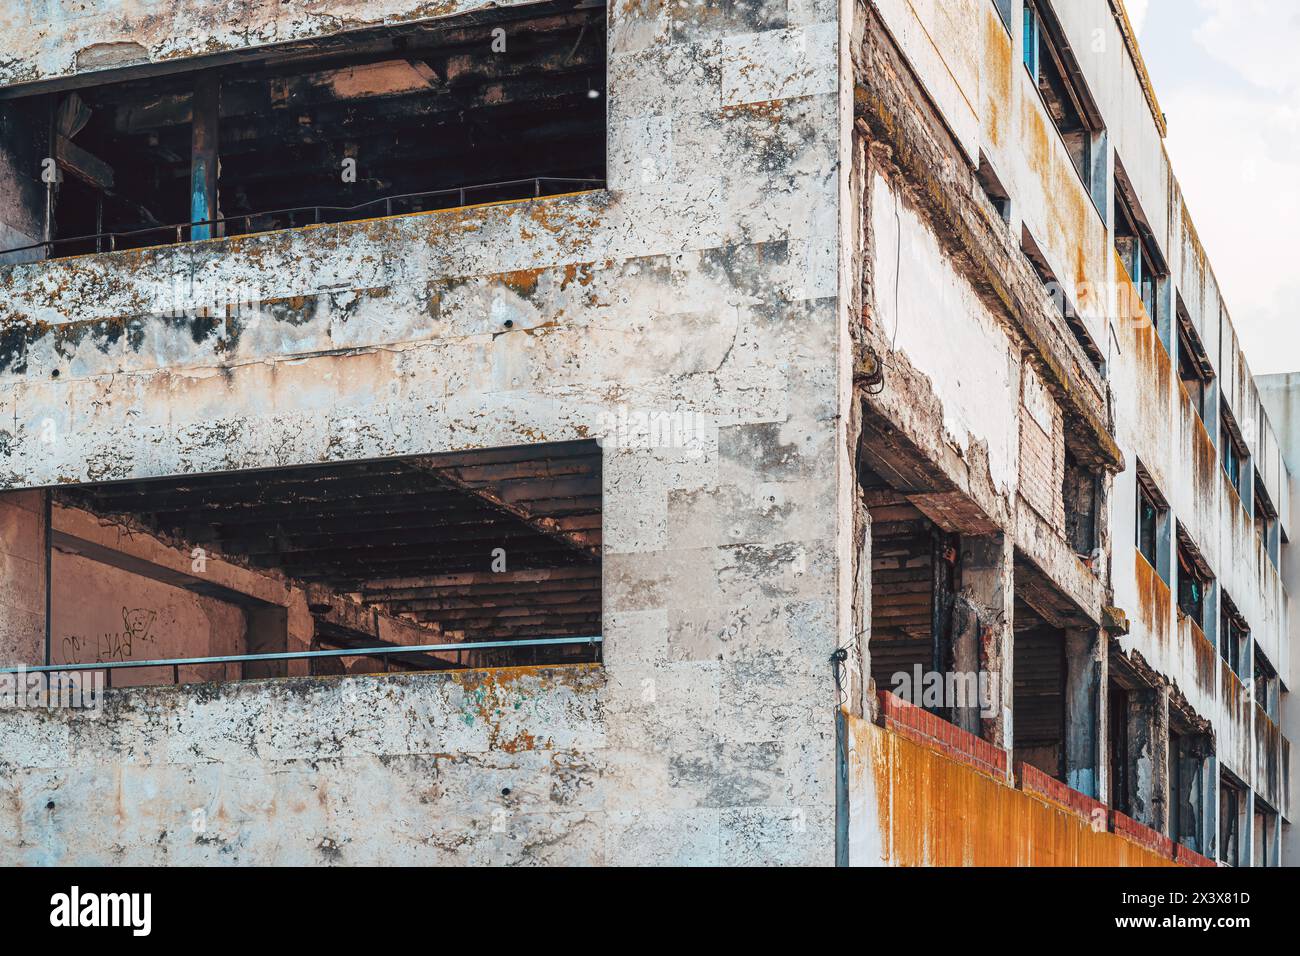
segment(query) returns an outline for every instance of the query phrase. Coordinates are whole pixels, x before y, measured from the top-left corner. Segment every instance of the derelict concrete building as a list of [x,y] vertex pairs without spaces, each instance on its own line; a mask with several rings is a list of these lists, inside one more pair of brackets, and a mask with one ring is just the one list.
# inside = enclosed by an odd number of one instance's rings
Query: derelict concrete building
[[1120,0],[415,3],[409,0],[61,5],[5,0],[0,8],[0,621],[5,662],[102,676],[111,686],[98,718],[73,709],[13,706],[0,713],[0,859],[11,862],[1276,864],[1287,856],[1289,800],[1288,468],[1161,146],[1165,123]]

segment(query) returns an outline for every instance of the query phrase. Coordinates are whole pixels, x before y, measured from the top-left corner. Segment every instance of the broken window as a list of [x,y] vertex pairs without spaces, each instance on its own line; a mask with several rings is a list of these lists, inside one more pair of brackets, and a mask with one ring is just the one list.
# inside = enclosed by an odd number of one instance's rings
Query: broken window
[[1249,636],[1249,628],[1230,597],[1225,593],[1220,594],[1220,607],[1219,640],[1221,657],[1228,664],[1232,671],[1240,676],[1243,672],[1242,665],[1245,658],[1245,650]]
[[1024,0],[1024,62],[1039,91],[1048,115],[1060,134],[1081,181],[1100,210],[1104,208],[1104,180],[1096,173],[1099,167],[1104,166],[1103,127],[1099,112],[1081,80],[1082,75],[1049,3],[1039,0]]
[[1180,526],[1177,553],[1178,562],[1177,575],[1178,607],[1181,612],[1191,618],[1198,628],[1204,630],[1205,624],[1204,616],[1206,596],[1212,579],[1199,553],[1186,537]]
[[1154,323],[1158,322],[1158,303],[1157,296],[1159,284],[1166,272],[1156,251],[1155,240],[1138,204],[1135,193],[1117,155],[1114,189],[1114,230],[1116,250],[1138,294],[1148,317]]
[[1198,853],[1205,853],[1207,811],[1205,804],[1210,791],[1207,785],[1207,774],[1211,772],[1210,758],[1213,747],[1211,738],[1193,729],[1191,721],[1187,716],[1171,708],[1168,755],[1169,765],[1168,781],[1169,789],[1169,836],[1176,842]]
[[58,487],[50,493],[50,638],[46,666],[77,665],[103,674],[111,685],[175,683],[309,674],[447,669],[461,666],[599,661],[601,626],[601,456],[596,442],[584,441],[435,455]]
[[1241,838],[1244,827],[1247,795],[1244,785],[1224,769],[1221,776],[1219,792],[1219,861],[1227,866],[1239,866],[1245,863]]
[[1169,513],[1167,503],[1140,462],[1137,467],[1137,495],[1136,540],[1138,550],[1163,580],[1168,580],[1168,558],[1166,554]]
[[1180,302],[1178,306],[1178,361],[1179,377],[1197,415],[1203,423],[1207,421],[1208,401],[1213,373],[1205,352],[1186,312]]
[[1220,452],[1222,467],[1239,498],[1242,493],[1242,481],[1248,456],[1244,443],[1239,436],[1239,431],[1231,413],[1225,402],[1220,411]]
[[1254,647],[1253,660],[1253,692],[1255,701],[1269,719],[1276,723],[1279,719],[1278,709],[1279,701],[1279,681],[1277,672],[1256,643]]
[[1045,255],[1026,227],[1022,227],[1022,250],[1048,294],[1054,309],[1063,319],[1090,362],[1099,373],[1104,374],[1105,366],[1105,357],[1093,338],[1082,318],[1078,314],[1064,285],[1058,280],[1048,264]]
[[62,181],[53,187],[52,255],[67,255],[418,212],[599,188],[605,177],[605,6],[546,3],[488,11],[469,20],[438,20],[342,34],[339,38],[265,47],[231,62],[86,86],[47,98]]
[[1067,447],[1064,456],[1064,467],[1062,489],[1064,508],[1066,538],[1071,544],[1075,553],[1091,563],[1097,560],[1100,546],[1098,520],[1101,483],[1099,476],[1096,472],[1080,464]]
[[1254,831],[1255,867],[1273,867],[1278,865],[1278,814],[1256,795],[1254,801]]

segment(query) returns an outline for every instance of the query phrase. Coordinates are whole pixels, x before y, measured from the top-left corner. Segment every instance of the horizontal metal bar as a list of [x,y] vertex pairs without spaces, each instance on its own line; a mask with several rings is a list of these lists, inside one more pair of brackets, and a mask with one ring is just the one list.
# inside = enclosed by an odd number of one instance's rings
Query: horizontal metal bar
[[27,666],[0,669],[0,674],[6,674],[171,666],[258,661],[270,661],[353,656],[378,656],[401,653],[424,653],[442,651],[460,651],[497,648],[549,646],[604,643],[601,635],[581,637],[551,638],[402,646],[387,646],[369,648],[294,652],[283,652],[191,658],[177,658],[134,661]]
[[391,202],[458,194],[462,205],[470,192],[528,184],[534,184],[533,196],[520,196],[516,199],[540,198],[540,183],[605,184],[603,178],[533,177],[525,179],[512,180],[381,197],[351,206],[310,206],[294,207],[242,214],[214,219],[154,226],[128,231],[99,233],[80,236],[64,237],[0,251],[0,256],[39,248],[56,247],[62,244],[96,241],[107,238],[114,244],[118,238],[148,235],[177,229],[179,242],[179,230],[199,226],[211,226],[244,220],[247,228],[247,219],[279,216],[315,210],[318,222],[321,210],[339,213],[349,213],[382,203],[391,210]]

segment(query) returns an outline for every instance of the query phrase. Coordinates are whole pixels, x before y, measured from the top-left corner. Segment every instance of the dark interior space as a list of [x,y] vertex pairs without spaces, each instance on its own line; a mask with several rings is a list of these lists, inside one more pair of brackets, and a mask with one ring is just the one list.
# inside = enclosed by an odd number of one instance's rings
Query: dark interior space
[[1065,780],[1064,767],[1066,648],[1064,631],[1052,625],[1027,602],[1018,598],[1015,604],[1013,677],[1014,681],[1014,758],[1017,763],[1023,761],[1060,780]]
[[[605,177],[605,4],[548,3],[468,15],[455,20],[397,27],[263,49],[258,56],[199,70],[152,75],[39,96],[55,138],[62,179],[55,193],[55,239],[114,233],[112,238],[59,244],[55,256],[207,238],[205,229],[174,228],[197,220],[222,219],[210,234],[229,235],[599,188]],[[200,203],[193,196],[201,159],[215,168],[214,194]]]
[[[152,535],[177,551],[264,572],[307,591],[314,621],[312,649],[453,643],[551,638],[601,635],[601,457],[596,442],[579,441],[456,453],[64,487],[52,493],[56,514],[88,513],[96,519]],[[260,604],[203,574],[162,576],[143,570],[140,560],[110,553],[62,531],[56,520],[53,547],[78,560],[91,560],[166,584],[242,606],[249,621],[245,652],[256,652],[255,627],[276,626]],[[599,644],[478,650],[453,660],[376,655],[372,669],[535,663],[599,659]],[[313,659],[314,673],[340,672],[344,658]],[[86,630],[101,629],[97,619]]]

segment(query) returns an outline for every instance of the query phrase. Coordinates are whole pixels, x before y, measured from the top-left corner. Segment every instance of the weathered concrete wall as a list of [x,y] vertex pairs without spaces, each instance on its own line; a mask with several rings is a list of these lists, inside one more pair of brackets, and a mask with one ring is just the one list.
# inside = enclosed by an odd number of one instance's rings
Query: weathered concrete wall
[[507,0],[493,4],[469,0],[333,0],[327,4],[304,0],[256,0],[231,6],[195,0],[130,0],[123,2],[70,3],[65,0],[11,0],[0,11],[0,30],[6,38],[6,51],[0,55],[0,87],[94,72],[209,55],[375,27],[450,16],[494,6],[523,5],[531,0]]
[[[610,9],[609,190],[575,196],[12,267],[2,275],[0,322],[23,333],[0,362],[0,402],[10,439],[1,472],[8,487],[434,452],[604,435],[604,672],[566,688],[561,677],[540,675],[531,734],[542,738],[566,708],[600,716],[599,735],[612,750],[598,768],[588,755],[564,765],[565,788],[614,814],[599,840],[581,812],[549,814],[535,856],[589,862],[832,862],[834,849],[834,685],[828,659],[837,642],[838,311],[837,296],[839,51],[836,5],[819,1],[794,8],[778,2],[737,11],[616,4]],[[450,788],[443,809],[418,802],[403,734],[375,724],[361,764],[340,766],[338,812],[305,814],[296,843],[269,844],[271,803],[255,803],[226,837],[261,858],[288,861],[352,835],[343,859],[381,861],[391,833],[390,805],[424,835],[442,813],[479,814],[479,785]],[[160,825],[96,836],[93,774],[63,784],[59,830],[43,809],[50,795],[34,782],[5,805],[27,840],[66,860],[155,857]],[[163,698],[183,710],[213,698],[214,728],[243,722],[231,700],[274,700],[276,735],[319,726],[344,684],[319,684],[320,714],[290,687],[125,691],[101,728],[151,712]],[[223,774],[265,781],[281,771],[242,730],[198,777],[153,778],[169,788],[211,790]],[[689,447],[635,448],[612,428],[619,412],[675,412],[692,426]],[[416,837],[392,853],[400,861],[514,859],[490,829],[460,828],[454,851]],[[525,747],[512,754],[485,741],[486,761],[523,789],[548,787],[554,764]],[[11,761],[37,767],[45,746],[24,718],[2,716]],[[110,763],[126,751],[113,730],[100,731],[87,758]],[[168,750],[200,747],[201,723],[178,721]],[[376,683],[374,693],[421,694],[431,683]],[[54,46],[60,58],[42,70],[67,71],[80,40]],[[453,768],[460,742],[429,744]],[[205,806],[212,793],[175,800],[176,807]],[[316,731],[305,731],[297,756],[312,755]]]

